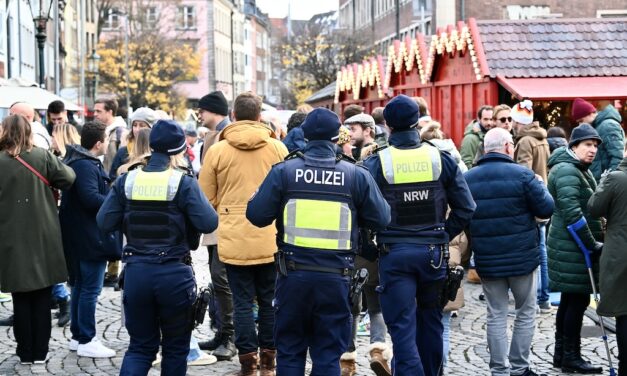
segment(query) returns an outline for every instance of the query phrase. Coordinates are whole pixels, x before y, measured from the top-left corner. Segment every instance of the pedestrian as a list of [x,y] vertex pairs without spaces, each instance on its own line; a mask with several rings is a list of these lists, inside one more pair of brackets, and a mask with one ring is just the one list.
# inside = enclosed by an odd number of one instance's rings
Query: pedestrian
[[[554,202],[545,185],[530,169],[516,164],[514,160],[514,144],[510,133],[499,127],[487,132],[484,140],[485,154],[478,162],[477,166],[466,173],[465,177],[477,207],[469,227],[472,239],[476,269],[480,277],[487,304],[487,339],[490,356],[490,371],[493,376],[511,375],[537,376],[530,368],[529,358],[535,325],[537,276],[536,270],[540,262],[540,240],[535,217],[547,218],[553,213]],[[514,297],[516,311],[511,346],[507,339],[507,325],[509,294],[510,289]]]
[[[229,360],[238,353],[234,343],[233,304],[232,290],[229,286],[226,268],[223,261],[218,257],[217,238],[217,233],[203,235],[202,245],[207,247],[211,280],[212,285],[219,315],[218,327],[214,337],[208,341],[199,342],[199,347],[204,350],[211,350],[219,361]],[[201,172],[205,165],[205,154],[210,147],[219,141],[219,133],[231,123],[228,114],[228,104],[222,92],[217,91],[204,96],[199,102],[199,116],[204,126],[208,128],[201,150]]]
[[34,107],[28,103],[22,102],[15,102],[9,109],[9,115],[20,115],[25,117],[30,124],[33,137],[33,145],[44,149],[49,150],[52,144],[50,135],[48,131],[40,122],[35,120],[36,113]]
[[117,171],[119,167],[129,161],[129,157],[133,152],[138,134],[141,129],[151,128],[158,119],[156,113],[151,109],[147,107],[141,107],[135,110],[131,116],[131,130],[126,137],[126,146],[120,146],[114,157],[109,170],[107,171],[111,180],[114,181],[118,176]]
[[351,132],[349,128],[343,125],[339,128],[339,134],[336,143],[338,148],[337,153],[340,153],[352,158]]
[[513,120],[511,116],[511,107],[505,104],[501,104],[494,107],[493,110],[493,127],[497,127],[505,129],[511,133],[513,128]]
[[580,98],[576,98],[573,102],[572,109],[572,117],[578,124],[585,123],[591,124],[595,128],[602,142],[598,145],[597,155],[589,169],[598,183],[603,173],[614,170],[622,160],[625,140],[625,135],[621,125],[622,117],[616,108],[608,102],[605,103],[605,107],[599,113],[592,104]]
[[599,263],[599,285],[602,298],[596,310],[598,314],[616,318],[616,339],[618,347],[619,375],[623,375],[627,370],[627,296],[624,292],[624,288],[627,284],[627,254],[624,247],[627,242],[627,237],[624,230],[627,226],[627,158],[624,158],[617,168],[601,181],[595,192],[588,202],[588,209],[591,216],[607,218],[607,227],[604,244]]
[[387,146],[387,141],[389,137],[389,133],[390,133],[389,129],[385,123],[385,118],[384,120],[383,113],[384,107],[377,107],[372,110],[371,115],[375,122],[375,142],[380,146]]
[[[458,235],[469,222],[475,208],[470,192],[456,162],[445,153],[426,143],[421,143],[419,134],[416,128],[420,114],[418,106],[414,100],[404,95],[399,95],[387,103],[384,112],[386,123],[392,130],[389,140],[390,145],[364,161],[391,208],[391,222],[385,230],[378,231],[376,235],[377,243],[382,250],[379,262],[379,292],[384,319],[392,338],[393,346],[393,371],[400,375],[422,375],[435,376],[441,372],[443,351],[442,305],[440,301],[440,293],[446,277],[446,251],[449,240]],[[451,208],[450,215],[446,218],[447,206]]]
[[493,117],[493,107],[488,105],[482,105],[477,112],[477,118],[466,126],[461,146],[460,153],[462,158],[468,169],[473,167],[476,157],[482,147],[484,137],[486,132],[493,127],[494,120]]
[[[221,132],[219,142],[210,147],[206,154],[199,179],[203,192],[219,213],[221,225],[217,235],[217,252],[220,259],[225,265],[233,300],[234,312],[235,340],[241,366],[240,375],[255,375],[259,358],[263,375],[273,374],[276,354],[272,331],[274,324],[272,300],[274,294],[275,270],[273,262],[276,250],[274,230],[270,227],[260,229],[252,225],[245,217],[246,204],[274,164],[281,162],[288,152],[269,127],[260,122],[262,99],[251,91],[238,95],[233,106],[233,116],[235,121]],[[255,297],[259,306],[257,328],[253,314],[253,306]]]
[[187,146],[183,130],[176,122],[169,120],[158,120],[153,127],[150,136],[150,147],[154,151],[146,167],[134,170],[118,178],[97,215],[97,223],[102,231],[107,232],[123,228],[127,241],[123,254],[125,264],[124,281],[124,303],[125,325],[130,337],[130,343],[121,366],[120,375],[147,375],[161,344],[162,350],[161,374],[171,376],[186,374],[192,327],[190,312],[196,298],[196,284],[190,262],[190,250],[198,247],[200,234],[216,230],[218,223],[217,215],[200,190],[196,179],[175,168],[174,156],[182,156]]
[[365,169],[357,166],[353,160],[336,154],[335,142],[339,136],[340,123],[336,114],[324,108],[318,108],[309,113],[302,127],[305,136],[309,141],[302,154],[274,166],[248,205],[246,216],[255,226],[266,227],[276,220],[279,272],[275,300],[276,324],[274,333],[278,352],[277,375],[303,375],[308,349],[313,363],[311,375],[340,376],[339,357],[347,349],[351,328],[351,315],[349,299],[349,278],[354,267],[354,255],[359,243],[358,221],[366,228],[381,229],[389,222],[389,208],[372,178]]
[[61,158],[65,157],[66,151],[67,146],[72,145],[80,145],[80,136],[77,131],[75,127],[68,123],[62,123],[54,126],[52,133],[51,144],[51,151],[57,156]]
[[558,126],[553,126],[548,129],[547,134],[547,141],[549,145],[550,152],[553,153],[557,148],[568,145],[568,141],[566,137],[566,134],[563,128]]
[[[539,123],[534,121],[533,103],[529,100],[525,100],[513,106],[511,113],[513,124],[516,134],[516,138],[514,154],[514,159],[517,163],[530,169],[541,178],[541,181],[546,184],[548,176],[547,166],[550,153],[550,148],[547,139],[547,134],[546,130],[540,127]],[[537,291],[537,299],[538,309],[540,313],[551,313],[551,306],[549,300],[549,285],[546,244],[546,225],[548,221],[548,216],[547,219],[538,219],[537,223],[540,240],[540,267],[538,276]]]
[[69,189],[76,177],[73,171],[47,150],[33,146],[33,137],[30,123],[24,116],[12,115],[2,120],[2,132],[0,139],[0,212],[5,213],[0,219],[0,259],[0,290],[12,294],[14,317],[13,331],[17,345],[16,353],[22,364],[43,363],[47,360],[48,347],[51,333],[51,316],[50,309],[52,286],[67,280],[67,274],[57,211],[57,202],[51,188],[58,189]]
[[128,162],[120,166],[117,171],[118,176],[126,173],[139,167],[142,167],[146,165],[151,155],[151,151],[149,143],[151,128],[142,128],[137,134],[135,138],[134,146],[128,158]]
[[586,205],[596,188],[596,182],[589,168],[595,158],[597,147],[601,142],[599,135],[591,125],[584,123],[573,129],[568,146],[556,149],[549,159],[549,169],[548,188],[556,203],[557,208],[552,217],[547,241],[550,290],[562,293],[556,317],[555,346],[553,361],[554,367],[561,367],[563,372],[601,373],[603,368],[594,366],[581,357],[581,331],[584,312],[589,304],[592,291],[587,268],[583,255],[577,244],[568,231],[566,227],[585,217],[588,224],[577,232],[583,243],[593,254],[594,271],[598,271],[598,256],[602,248],[602,227],[600,218],[591,215]]
[[67,111],[65,109],[65,105],[63,101],[59,100],[51,101],[48,107],[46,113],[46,123],[48,132],[51,134],[53,133],[54,127],[63,124],[68,123]]
[[362,160],[379,146],[375,142],[375,123],[373,117],[367,114],[362,113],[353,116],[345,120],[344,125],[351,129],[351,142],[353,146],[352,152],[354,160]]
[[343,112],[343,118],[342,116],[343,121],[345,121],[350,118],[356,115],[364,113],[365,109],[365,108],[359,105],[355,104],[351,104],[347,106],[346,106]]
[[101,233],[96,223],[96,213],[100,208],[109,190],[110,179],[98,157],[104,155],[107,147],[104,124],[97,122],[89,122],[84,125],[80,145],[69,145],[64,162],[75,171],[76,177],[74,185],[63,194],[59,214],[64,249],[69,275],[69,282],[72,287],[71,312],[71,329],[72,337],[69,346],[70,351],[77,351],[78,356],[97,358],[109,358],[115,356],[115,351],[102,344],[96,336],[96,327],[95,314],[98,297],[102,289],[105,270],[107,261],[117,260],[121,255],[121,240],[118,233]]
[[283,141],[284,144],[290,153],[298,149],[303,149],[306,143],[303,133],[302,129],[300,127],[302,123],[305,119],[307,114],[302,112],[296,112],[291,115],[287,125],[288,132],[287,135]]
[[420,131],[421,140],[427,141],[441,151],[447,152],[455,161],[458,167],[462,173],[465,173],[468,169],[454,143],[451,139],[447,139],[441,129],[441,124],[436,121],[432,120],[426,124]]

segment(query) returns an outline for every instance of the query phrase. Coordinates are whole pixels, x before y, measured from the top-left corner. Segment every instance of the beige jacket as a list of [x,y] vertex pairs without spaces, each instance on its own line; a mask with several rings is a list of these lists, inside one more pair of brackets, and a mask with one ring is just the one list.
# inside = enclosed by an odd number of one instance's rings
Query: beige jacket
[[[461,264],[462,259],[469,253],[469,243],[466,234],[463,232],[450,241],[449,246],[450,255],[449,266],[453,268]],[[444,307],[443,311],[447,312],[460,309],[465,306],[464,299],[463,287],[460,287],[455,300],[450,302]]]
[[275,138],[275,133],[261,123],[250,121],[238,121],[229,125],[220,134],[220,141],[209,148],[205,156],[199,179],[200,187],[218,212],[220,224],[217,235],[218,255],[222,262],[233,265],[257,265],[273,262],[273,256],[277,249],[276,242],[276,230],[274,225],[259,228],[251,224],[245,216],[248,201],[261,184],[273,165],[282,161],[288,152],[285,146]]

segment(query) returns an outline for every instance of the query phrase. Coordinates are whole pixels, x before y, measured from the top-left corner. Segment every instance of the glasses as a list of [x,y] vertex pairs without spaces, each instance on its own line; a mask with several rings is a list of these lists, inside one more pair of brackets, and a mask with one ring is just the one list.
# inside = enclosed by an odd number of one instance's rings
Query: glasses
[[512,122],[512,117],[503,117],[498,119],[501,123]]

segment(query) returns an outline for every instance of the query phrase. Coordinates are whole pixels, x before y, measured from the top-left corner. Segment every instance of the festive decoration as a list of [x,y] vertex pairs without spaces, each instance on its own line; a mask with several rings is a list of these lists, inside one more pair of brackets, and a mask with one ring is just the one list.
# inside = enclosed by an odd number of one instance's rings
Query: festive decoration
[[335,96],[335,103],[338,103],[341,92],[351,91],[355,100],[359,99],[359,95],[361,88],[374,87],[377,89],[377,94],[379,98],[384,98],[384,89],[382,80],[383,72],[383,60],[381,56],[377,56],[365,61],[360,64],[352,64],[345,67],[340,70],[337,75],[337,80]]
[[424,36],[420,33],[417,38],[411,39],[407,37],[404,42],[396,40],[388,49],[388,54],[385,83],[384,87],[389,87],[392,78],[392,74],[399,74],[404,70],[407,72],[411,72],[415,65],[417,68],[421,82],[424,84],[428,81],[425,68],[426,64],[426,54]]

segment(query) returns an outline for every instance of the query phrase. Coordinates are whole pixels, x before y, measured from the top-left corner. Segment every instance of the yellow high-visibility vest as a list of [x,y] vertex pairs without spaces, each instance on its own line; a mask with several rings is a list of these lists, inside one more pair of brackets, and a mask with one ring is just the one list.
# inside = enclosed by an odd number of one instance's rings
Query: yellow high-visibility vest
[[140,169],[129,172],[125,182],[125,194],[128,200],[145,201],[172,201],[177,193],[180,182],[183,175],[181,171],[170,169],[160,172],[145,172]]
[[423,144],[421,147],[412,149],[398,149],[394,147],[388,147],[384,149],[379,153],[383,174],[386,180],[390,184],[416,183],[434,181],[439,179],[441,172],[441,157],[438,149],[428,144]]
[[351,240],[352,218],[351,209],[347,203],[332,201],[304,199],[290,199],[285,206],[283,215],[284,235],[284,242],[296,246],[329,250],[352,250]]

